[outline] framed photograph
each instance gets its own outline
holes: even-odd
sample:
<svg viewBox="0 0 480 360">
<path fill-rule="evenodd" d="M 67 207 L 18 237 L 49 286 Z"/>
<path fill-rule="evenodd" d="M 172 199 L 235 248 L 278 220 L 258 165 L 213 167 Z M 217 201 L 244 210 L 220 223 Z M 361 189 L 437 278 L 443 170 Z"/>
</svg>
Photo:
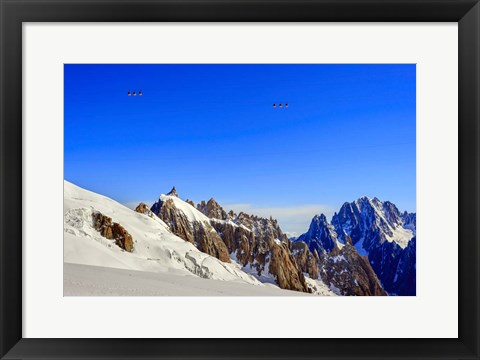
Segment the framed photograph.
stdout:
<svg viewBox="0 0 480 360">
<path fill-rule="evenodd" d="M 479 358 L 479 116 L 480 6 L 477 1 L 369 1 L 254 2 L 86 1 L 1 1 L 1 103 L 0 202 L 1 279 L 0 358 L 343 358 Z"/>
<path fill-rule="evenodd" d="M 290 296 L 311 294 L 333 296 L 416 296 L 416 230 L 415 195 L 416 163 L 415 155 L 416 65 L 410 64 L 64 64 L 64 296 L 91 295 Z M 405 210 L 401 211 L 393 202 L 367 196 L 365 192 L 397 200 Z M 176 183 L 155 200 L 158 186 L 165 187 Z M 132 81 L 142 84 L 141 88 L 127 90 L 126 85 Z M 200 201 L 204 189 L 217 194 Z M 180 189 L 188 189 L 188 198 L 182 195 Z"/>
</svg>

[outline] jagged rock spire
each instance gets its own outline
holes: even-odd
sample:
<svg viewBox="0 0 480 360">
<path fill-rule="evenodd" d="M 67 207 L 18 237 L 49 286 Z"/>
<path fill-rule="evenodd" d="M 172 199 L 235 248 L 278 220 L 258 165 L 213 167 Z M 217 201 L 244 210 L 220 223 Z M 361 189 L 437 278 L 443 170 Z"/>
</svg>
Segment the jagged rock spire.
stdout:
<svg viewBox="0 0 480 360">
<path fill-rule="evenodd" d="M 203 200 L 197 205 L 197 209 L 201 212 L 207 216 L 211 218 L 215 218 L 221 220 L 227 220 L 228 216 L 224 209 L 218 204 L 214 198 L 210 198 L 210 199 L 207 203 Z"/>
<path fill-rule="evenodd" d="M 169 196 L 174 196 L 179 197 L 179 196 L 176 190 L 175 186 L 172 186 L 174 187 L 170 190 L 171 191 L 166 194 Z"/>
<path fill-rule="evenodd" d="M 311 222 L 309 229 L 306 233 L 299 236 L 297 240 L 304 241 L 309 247 L 312 252 L 316 250 L 319 254 L 332 251 L 336 247 L 337 239 L 337 235 L 334 230 L 333 226 L 329 224 L 325 215 L 321 214 L 319 215 L 315 215 Z"/>
</svg>

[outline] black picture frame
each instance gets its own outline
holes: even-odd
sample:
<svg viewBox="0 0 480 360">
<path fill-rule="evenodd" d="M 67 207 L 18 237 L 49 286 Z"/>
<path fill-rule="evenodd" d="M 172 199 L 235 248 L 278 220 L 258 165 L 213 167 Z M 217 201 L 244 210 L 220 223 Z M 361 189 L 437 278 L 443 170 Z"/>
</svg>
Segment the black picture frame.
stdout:
<svg viewBox="0 0 480 360">
<path fill-rule="evenodd" d="M 334 359 L 374 358 L 383 359 L 479 359 L 479 305 L 480 301 L 479 252 L 479 170 L 480 143 L 479 139 L 480 51 L 480 6 L 477 0 L 264 0 L 257 1 L 243 0 L 62 0 L 0 0 L 1 23 L 0 106 L 0 331 L 0 357 L 6 359 L 114 359 L 191 359 L 299 359 L 303 358 Z M 333 22 L 458 22 L 459 98 L 459 215 L 459 339 L 42 339 L 22 338 L 22 52 L 22 22 L 149 22 L 153 21 L 191 21 L 198 22 L 211 21 L 234 22 L 238 21 Z"/>
</svg>

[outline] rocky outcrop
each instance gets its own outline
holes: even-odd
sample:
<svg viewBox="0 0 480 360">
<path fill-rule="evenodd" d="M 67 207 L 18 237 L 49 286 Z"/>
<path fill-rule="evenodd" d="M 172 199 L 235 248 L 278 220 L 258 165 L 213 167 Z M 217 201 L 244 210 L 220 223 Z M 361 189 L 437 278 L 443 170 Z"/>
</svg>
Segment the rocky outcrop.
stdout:
<svg viewBox="0 0 480 360">
<path fill-rule="evenodd" d="M 308 274 L 311 279 L 317 279 L 319 275 L 318 265 L 319 258 L 318 253 L 315 249 L 313 253 L 312 253 L 305 242 L 301 241 L 291 243 L 291 252 L 298 266 L 302 272 Z"/>
<path fill-rule="evenodd" d="M 116 245 L 128 252 L 132 252 L 134 247 L 133 243 L 133 239 L 126 229 L 121 226 L 120 224 L 113 222 L 111 218 L 104 215 L 99 212 L 94 212 L 92 215 L 94 228 L 99 231 L 102 236 L 110 240 L 114 240 Z"/>
<path fill-rule="evenodd" d="M 189 204 L 195 208 L 196 206 L 194 202 L 192 200 L 188 199 L 184 201 Z"/>
<path fill-rule="evenodd" d="M 341 295 L 366 296 L 382 296 L 387 295 L 383 289 L 374 271 L 370 265 L 367 257 L 360 256 L 353 245 L 348 243 L 339 250 L 336 248 L 330 253 L 320 255 L 320 276 L 324 282 Z"/>
<path fill-rule="evenodd" d="M 228 216 L 225 210 L 212 198 L 207 202 L 203 201 L 202 201 L 197 205 L 197 209 L 202 212 L 202 213 L 208 217 L 213 219 L 226 220 L 228 219 Z"/>
<path fill-rule="evenodd" d="M 305 292 L 310 292 L 303 274 L 296 263 L 290 251 L 286 242 L 281 242 L 272 238 L 269 239 L 270 254 L 269 273 L 275 276 L 277 282 L 280 287 L 279 288 Z"/>
<path fill-rule="evenodd" d="M 136 212 L 152 217 L 153 215 L 153 214 L 148 205 L 142 202 L 135 208 L 135 212 Z"/>
<path fill-rule="evenodd" d="M 173 199 L 168 199 L 165 201 L 160 200 L 152 205 L 151 211 L 155 214 L 167 224 L 172 232 L 183 239 L 193 244 L 194 244 L 194 238 L 193 229 L 191 225 L 185 215 L 181 212 L 177 211 Z"/>
<path fill-rule="evenodd" d="M 262 254 L 269 249 L 266 247 L 258 246 L 255 237 L 251 230 L 243 226 L 239 226 L 232 222 L 218 221 L 212 220 L 211 224 L 222 239 L 226 246 L 229 253 L 233 253 L 240 264 L 244 266 L 257 260 L 257 262 L 262 262 L 261 259 L 263 259 Z"/>
<path fill-rule="evenodd" d="M 151 211 L 155 214 L 167 224 L 172 232 L 183 239 L 195 245 L 199 250 L 217 258 L 222 261 L 226 262 L 230 262 L 229 253 L 226 246 L 220 237 L 207 220 L 205 221 L 189 218 L 186 213 L 176 206 L 173 199 L 170 194 L 164 200 L 160 199 L 152 206 Z M 176 191 L 174 187 L 170 193 Z M 184 202 L 185 206 L 191 206 Z"/>
<path fill-rule="evenodd" d="M 232 212 L 226 213 L 217 202 L 212 199 L 208 202 L 200 202 L 201 212 L 210 216 L 212 225 L 223 240 L 230 254 L 245 268 L 251 273 L 252 269 L 258 277 L 266 277 L 273 276 L 277 284 L 284 289 L 309 292 L 302 269 L 300 268 L 290 250 L 291 243 L 281 230 L 276 220 L 271 218 L 267 219 L 241 212 L 238 215 Z M 313 274 L 316 270 L 310 269 Z M 222 219 L 226 216 L 226 220 Z"/>
</svg>

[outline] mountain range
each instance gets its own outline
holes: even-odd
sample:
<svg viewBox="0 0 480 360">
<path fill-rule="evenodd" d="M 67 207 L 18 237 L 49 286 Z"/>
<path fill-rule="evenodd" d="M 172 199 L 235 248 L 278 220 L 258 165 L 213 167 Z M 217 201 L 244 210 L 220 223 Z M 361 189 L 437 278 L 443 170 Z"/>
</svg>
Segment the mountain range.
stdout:
<svg viewBox="0 0 480 360">
<path fill-rule="evenodd" d="M 365 196 L 350 203 L 344 203 L 338 213 L 333 214 L 331 223 L 328 223 L 324 215 L 314 217 L 307 232 L 298 237 L 295 241 L 301 241 L 306 243 L 311 251 L 316 251 L 327 257 L 343 250 L 343 246 L 353 246 L 359 256 L 367 258 L 370 265 L 385 291 L 392 295 L 416 295 L 416 213 L 401 213 L 394 204 L 388 201 L 382 202 L 376 198 L 371 199 Z"/>
<path fill-rule="evenodd" d="M 285 294 L 298 293 L 328 295 L 416 295 L 416 214 L 401 212 L 391 202 L 363 197 L 350 203 L 345 203 L 329 222 L 323 213 L 314 216 L 307 231 L 295 239 L 289 239 L 276 220 L 245 213 L 228 212 L 213 198 L 196 204 L 190 200 L 182 200 L 175 187 L 150 206 L 142 202 L 133 210 L 100 195 L 85 190 L 65 181 L 64 203 L 65 207 L 64 226 L 65 262 L 68 263 L 151 272 L 168 283 L 172 290 L 168 295 L 186 291 L 172 282 L 180 284 L 186 280 L 185 276 L 210 280 L 209 285 L 199 281 L 196 286 L 207 287 L 214 295 L 223 285 L 218 282 L 230 282 L 229 294 L 238 294 L 240 286 L 247 294 Z M 69 294 L 78 294 L 71 279 Z"/>
</svg>

